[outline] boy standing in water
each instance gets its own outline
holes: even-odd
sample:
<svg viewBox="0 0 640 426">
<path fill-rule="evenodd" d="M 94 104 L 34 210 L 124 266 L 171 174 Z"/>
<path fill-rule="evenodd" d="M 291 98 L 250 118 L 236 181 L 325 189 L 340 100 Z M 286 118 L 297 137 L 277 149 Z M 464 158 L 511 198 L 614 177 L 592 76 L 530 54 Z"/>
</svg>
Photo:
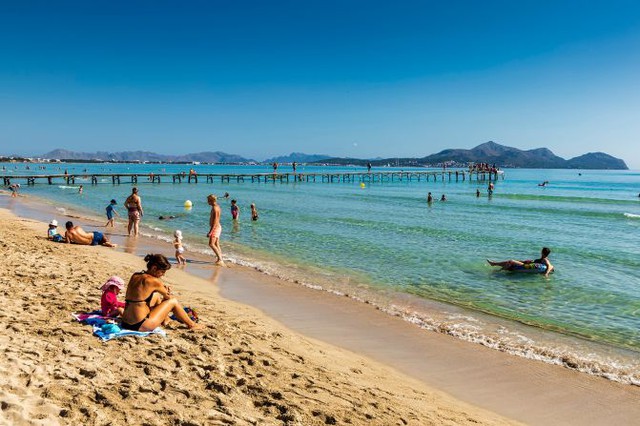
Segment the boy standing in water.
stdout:
<svg viewBox="0 0 640 426">
<path fill-rule="evenodd" d="M 120 216 L 117 212 L 114 207 L 117 203 L 115 199 L 111 199 L 110 203 L 106 208 L 106 213 L 108 221 L 105 225 L 105 227 L 114 227 L 114 215 Z"/>
<path fill-rule="evenodd" d="M 253 221 L 257 221 L 258 219 L 258 213 L 256 207 L 254 203 L 252 203 L 251 206 L 251 216 Z"/>
</svg>

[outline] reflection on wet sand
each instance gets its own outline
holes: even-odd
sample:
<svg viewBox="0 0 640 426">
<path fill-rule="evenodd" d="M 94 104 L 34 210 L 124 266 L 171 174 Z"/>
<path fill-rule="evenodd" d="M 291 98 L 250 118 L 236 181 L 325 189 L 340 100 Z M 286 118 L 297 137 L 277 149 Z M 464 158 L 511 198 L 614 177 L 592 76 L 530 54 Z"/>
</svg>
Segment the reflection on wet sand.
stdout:
<svg viewBox="0 0 640 426">
<path fill-rule="evenodd" d="M 211 284 L 217 285 L 221 268 L 214 268 L 210 277 L 209 276 L 209 281 L 213 283 Z"/>
<path fill-rule="evenodd" d="M 138 239 L 136 238 L 125 238 L 123 248 L 125 252 L 131 254 L 135 254 L 136 252 L 137 247 L 138 243 Z"/>
</svg>

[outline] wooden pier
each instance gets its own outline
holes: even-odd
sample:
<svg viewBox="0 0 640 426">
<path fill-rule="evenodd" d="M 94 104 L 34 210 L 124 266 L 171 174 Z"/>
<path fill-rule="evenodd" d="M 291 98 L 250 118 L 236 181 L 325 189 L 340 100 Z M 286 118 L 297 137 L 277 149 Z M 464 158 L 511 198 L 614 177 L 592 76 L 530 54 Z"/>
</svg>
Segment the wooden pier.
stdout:
<svg viewBox="0 0 640 426">
<path fill-rule="evenodd" d="M 368 172 L 280 173 L 231 174 L 213 173 L 195 174 L 173 173 L 145 173 L 81 174 L 27 175 L 3 175 L 3 184 L 8 187 L 12 182 L 25 183 L 30 186 L 41 182 L 51 185 L 59 183 L 72 184 L 90 182 L 93 186 L 102 183 L 110 183 L 116 185 L 127 183 L 131 184 L 148 183 L 196 183 L 200 182 L 213 183 L 217 181 L 221 183 L 238 182 L 256 182 L 260 183 L 277 182 L 283 183 L 296 182 L 322 182 L 327 183 L 350 182 L 365 182 L 369 183 L 386 182 L 456 181 L 489 181 L 496 180 L 500 177 L 504 178 L 504 173 L 458 170 L 435 171 L 384 171 Z"/>
</svg>

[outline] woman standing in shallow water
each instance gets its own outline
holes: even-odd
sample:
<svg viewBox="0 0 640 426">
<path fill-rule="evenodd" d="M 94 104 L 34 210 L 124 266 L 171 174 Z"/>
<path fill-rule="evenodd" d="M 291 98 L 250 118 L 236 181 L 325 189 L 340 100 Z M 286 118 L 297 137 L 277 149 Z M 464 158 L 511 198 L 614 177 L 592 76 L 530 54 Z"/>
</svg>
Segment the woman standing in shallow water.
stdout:
<svg viewBox="0 0 640 426">
<path fill-rule="evenodd" d="M 133 274 L 127 286 L 124 309 L 121 326 L 123 329 L 137 331 L 151 331 L 167 321 L 169 314 L 173 313 L 178 320 L 186 325 L 190 330 L 203 330 L 204 326 L 196 323 L 189 317 L 180 303 L 171 293 L 171 289 L 159 279 L 172 267 L 167 258 L 160 254 L 147 254 L 144 259 L 147 263 L 147 270 Z"/>
<path fill-rule="evenodd" d="M 138 191 L 137 187 L 132 187 L 132 193 L 125 201 L 124 205 L 128 210 L 128 233 L 130 236 L 133 229 L 134 236 L 138 236 L 139 230 L 139 223 L 143 213 L 142 205 L 140 196 L 138 195 Z"/>
</svg>

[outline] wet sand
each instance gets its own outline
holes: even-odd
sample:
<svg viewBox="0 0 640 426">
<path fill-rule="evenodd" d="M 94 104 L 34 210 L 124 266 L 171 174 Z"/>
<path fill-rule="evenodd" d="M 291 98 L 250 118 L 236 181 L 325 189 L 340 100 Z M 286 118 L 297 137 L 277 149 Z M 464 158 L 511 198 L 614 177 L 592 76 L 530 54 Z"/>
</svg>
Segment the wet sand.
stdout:
<svg viewBox="0 0 640 426">
<path fill-rule="evenodd" d="M 310 342 L 309 346 L 330 344 L 368 358 L 366 362 L 394 367 L 387 374 L 396 380 L 406 380 L 437 393 L 444 391 L 456 398 L 453 404 L 471 404 L 515 420 L 531 424 L 633 424 L 640 414 L 637 402 L 640 395 L 640 388 L 589 376 L 560 367 L 518 358 L 447 336 L 425 331 L 361 303 L 279 281 L 250 270 L 238 267 L 220 269 L 212 266 L 210 259 L 203 258 L 190 263 L 185 269 L 190 274 L 203 278 L 206 282 L 185 275 L 181 281 L 185 294 L 199 298 L 198 305 L 210 302 L 228 304 L 218 295 L 254 306 L 286 326 L 280 333 L 298 332 L 293 336 Z M 162 249 L 162 243 L 141 238 L 131 239 L 120 234 L 113 238 L 122 245 L 111 253 L 122 255 L 121 250 L 138 255 L 161 248 L 166 255 L 172 253 L 170 246 Z M 417 416 L 415 424 L 448 424 L 448 419 Z M 387 419 L 390 423 L 374 421 L 365 416 L 361 419 L 351 418 L 352 424 L 395 424 L 397 420 Z M 488 411 L 481 411 L 480 423 L 504 421 Z M 257 323 L 274 323 L 271 319 L 250 310 L 258 319 Z M 89 250 L 100 250 L 101 257 L 109 248 L 82 248 Z M 329 363 L 320 367 L 325 368 L 335 365 L 335 360 L 325 361 Z M 458 416 L 454 423 L 467 421 Z M 347 380 L 357 380 L 359 373 Z M 138 256 L 137 264 L 143 266 Z M 320 341 L 309 340 L 304 335 Z"/>
<path fill-rule="evenodd" d="M 389 365 L 410 376 L 462 400 L 528 424 L 546 425 L 553 424 L 587 424 L 592 425 L 635 424 L 640 416 L 640 387 L 622 384 L 558 366 L 521 358 L 458 339 L 454 337 L 423 330 L 402 320 L 377 311 L 374 307 L 354 302 L 349 298 L 325 295 L 319 292 L 262 277 L 256 273 L 243 280 L 238 280 L 223 272 L 217 280 L 223 297 L 255 306 L 293 330 L 308 336 L 331 343 Z"/>
</svg>

